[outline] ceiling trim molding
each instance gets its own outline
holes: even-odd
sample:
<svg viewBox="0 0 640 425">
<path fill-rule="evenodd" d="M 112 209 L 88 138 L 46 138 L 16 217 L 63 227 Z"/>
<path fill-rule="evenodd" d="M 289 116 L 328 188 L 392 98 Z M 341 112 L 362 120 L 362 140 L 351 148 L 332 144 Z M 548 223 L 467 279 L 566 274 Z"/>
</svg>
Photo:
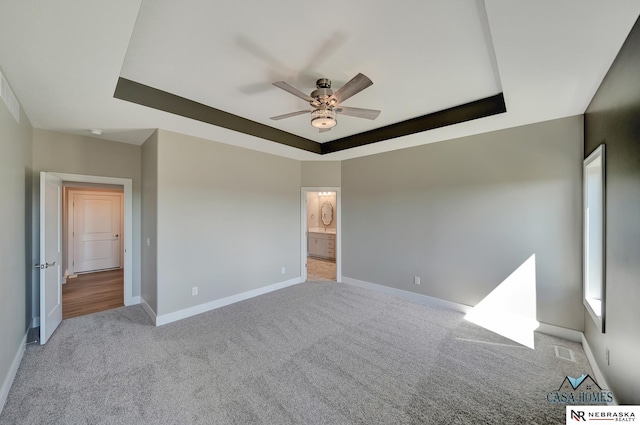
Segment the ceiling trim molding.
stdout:
<svg viewBox="0 0 640 425">
<path fill-rule="evenodd" d="M 378 142 L 438 128 L 494 115 L 506 112 L 506 108 L 503 93 L 499 94 L 454 107 L 421 116 L 361 133 L 327 142 L 322 145 L 322 154 L 330 153 L 362 146 Z"/>
<path fill-rule="evenodd" d="M 116 98 L 199 121 L 275 142 L 314 153 L 321 154 L 321 147 L 319 143 L 242 117 L 202 104 L 186 98 L 145 85 L 134 81 L 119 77 L 114 96 Z"/>
<path fill-rule="evenodd" d="M 320 143 L 199 103 L 134 81 L 119 77 L 114 94 L 115 98 L 152 108 L 257 137 L 310 152 L 322 155 L 362 146 L 395 138 L 477 119 L 506 112 L 506 108 L 503 93 L 389 125 L 324 143 Z"/>
</svg>

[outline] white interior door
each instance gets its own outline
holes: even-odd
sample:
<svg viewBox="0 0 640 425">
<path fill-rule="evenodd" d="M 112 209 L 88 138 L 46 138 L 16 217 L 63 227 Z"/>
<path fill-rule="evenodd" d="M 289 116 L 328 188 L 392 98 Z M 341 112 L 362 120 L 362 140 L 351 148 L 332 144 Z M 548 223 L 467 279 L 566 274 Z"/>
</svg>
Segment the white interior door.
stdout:
<svg viewBox="0 0 640 425">
<path fill-rule="evenodd" d="M 62 209 L 62 181 L 57 177 L 41 171 L 40 177 L 40 263 L 36 266 L 40 267 L 40 343 L 45 344 L 62 321 L 61 273 L 62 257 L 61 213 Z"/>
<path fill-rule="evenodd" d="M 74 224 L 73 235 L 74 253 L 73 266 L 74 272 L 84 272 L 121 267 L 121 196 L 114 194 L 76 194 L 73 199 L 73 220 Z"/>
</svg>

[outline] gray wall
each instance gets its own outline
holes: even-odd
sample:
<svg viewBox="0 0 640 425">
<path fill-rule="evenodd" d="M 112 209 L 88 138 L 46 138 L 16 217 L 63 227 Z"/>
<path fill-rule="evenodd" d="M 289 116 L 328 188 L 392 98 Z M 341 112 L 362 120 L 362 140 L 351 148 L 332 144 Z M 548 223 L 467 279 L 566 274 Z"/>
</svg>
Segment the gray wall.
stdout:
<svg viewBox="0 0 640 425">
<path fill-rule="evenodd" d="M 38 129 L 33 129 L 33 136 L 33 243 L 33 249 L 32 258 L 36 263 L 39 256 L 39 175 L 40 171 L 125 178 L 132 178 L 133 184 L 133 295 L 140 295 L 140 270 L 141 256 L 140 252 L 141 242 L 140 238 L 141 214 L 141 147 L 133 145 L 102 140 L 90 137 L 79 136 Z M 38 273 L 33 273 L 34 281 L 33 307 L 35 316 L 39 315 L 39 278 Z"/>
<path fill-rule="evenodd" d="M 640 404 L 640 313 L 638 306 L 640 298 L 640 78 L 640 22 L 636 23 L 630 34 L 587 110 L 585 117 L 585 157 L 601 144 L 605 143 L 606 239 L 605 265 L 606 269 L 605 287 L 606 301 L 605 334 L 600 333 L 589 314 L 585 314 L 585 336 L 603 373 L 619 402 L 626 404 Z M 606 347 L 610 350 L 609 364 L 605 357 Z"/>
<path fill-rule="evenodd" d="M 301 186 L 306 187 L 340 187 L 341 183 L 341 161 L 305 161 L 301 163 Z"/>
<path fill-rule="evenodd" d="M 30 301 L 31 291 L 30 283 L 31 269 L 30 243 L 31 237 L 30 205 L 31 201 L 31 167 L 32 127 L 25 113 L 21 110 L 20 123 L 16 122 L 3 101 L 0 101 L 0 256 L 0 387 L 5 383 L 12 363 L 31 321 Z"/>
<path fill-rule="evenodd" d="M 267 285 L 300 277 L 300 200 L 301 162 L 170 132 L 158 130 L 157 240 L 158 314 L 162 315 Z M 199 286 L 199 296 L 191 296 L 192 286 Z M 286 273 L 280 273 L 284 265 Z"/>
<path fill-rule="evenodd" d="M 414 292 L 471 306 L 478 303 L 531 256 L 535 253 L 536 271 L 537 321 L 582 331 L 583 319 L 581 296 L 581 183 L 583 119 L 578 116 L 344 161 L 342 165 L 343 233 L 343 276 Z M 413 284 L 413 276 L 421 276 L 421 286 Z"/>
<path fill-rule="evenodd" d="M 158 163 L 158 133 L 156 130 L 142 146 L 142 233 L 141 298 L 157 313 L 157 223 Z"/>
</svg>

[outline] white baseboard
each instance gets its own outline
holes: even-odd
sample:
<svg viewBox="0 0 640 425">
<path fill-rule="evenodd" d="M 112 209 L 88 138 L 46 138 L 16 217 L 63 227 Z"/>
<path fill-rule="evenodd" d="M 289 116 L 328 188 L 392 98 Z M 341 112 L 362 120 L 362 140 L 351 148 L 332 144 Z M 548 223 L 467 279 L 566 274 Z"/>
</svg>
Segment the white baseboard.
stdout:
<svg viewBox="0 0 640 425">
<path fill-rule="evenodd" d="M 612 391 L 610 388 L 600 368 L 596 361 L 591 348 L 587 340 L 584 336 L 584 334 L 582 334 L 581 342 L 587 358 L 595 377 L 595 379 L 600 387 L 609 391 Z M 613 392 L 613 401 L 608 405 L 618 405 L 617 401 Z"/>
<path fill-rule="evenodd" d="M 0 412 L 2 412 L 6 402 L 12 385 L 18 370 L 25 351 L 26 343 L 28 332 L 24 336 L 20 344 L 12 362 L 7 375 L 4 380 L 0 389 Z"/>
<path fill-rule="evenodd" d="M 140 296 L 140 303 L 147 314 L 152 321 L 153 323 L 157 325 L 157 316 L 155 312 L 144 299 Z"/>
<path fill-rule="evenodd" d="M 571 329 L 549 324 L 540 322 L 538 327 L 535 331 L 556 337 L 579 343 L 582 341 L 583 336 L 582 332 Z"/>
<path fill-rule="evenodd" d="M 429 306 L 457 311 L 465 314 L 470 312 L 474 308 L 472 306 L 445 300 L 395 288 L 368 282 L 346 277 L 343 277 L 341 282 L 364 288 L 370 289 L 420 304 Z M 554 325 L 544 323 L 540 323 L 536 331 L 553 336 L 576 342 L 582 342 L 582 332 Z"/>
<path fill-rule="evenodd" d="M 127 306 L 135 305 L 140 304 L 140 296 L 136 296 L 136 297 L 128 295 L 125 295 L 124 301 L 124 305 Z"/>
<path fill-rule="evenodd" d="M 423 305 L 457 311 L 465 314 L 471 311 L 473 307 L 466 305 L 420 294 L 364 281 L 359 280 L 347 277 L 343 277 L 341 282 L 351 285 L 364 288 L 369 289 L 404 299 Z"/>
<path fill-rule="evenodd" d="M 36 328 L 40 326 L 40 318 L 38 315 L 36 318 L 35 316 L 32 320 L 31 328 Z"/>
<path fill-rule="evenodd" d="M 291 286 L 302 282 L 301 277 L 292 279 L 234 295 L 199 305 L 180 310 L 175 312 L 159 315 L 155 319 L 156 327 L 199 314 L 219 308 L 241 301 Z"/>
</svg>

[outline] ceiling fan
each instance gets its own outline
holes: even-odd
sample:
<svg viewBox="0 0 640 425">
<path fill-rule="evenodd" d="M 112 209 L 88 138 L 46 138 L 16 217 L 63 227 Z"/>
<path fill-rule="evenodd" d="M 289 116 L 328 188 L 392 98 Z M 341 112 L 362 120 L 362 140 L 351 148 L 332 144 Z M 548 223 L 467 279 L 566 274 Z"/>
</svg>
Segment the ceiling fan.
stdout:
<svg viewBox="0 0 640 425">
<path fill-rule="evenodd" d="M 363 74 L 359 73 L 334 93 L 331 89 L 331 81 L 326 78 L 321 78 L 316 81 L 316 87 L 318 88 L 308 95 L 283 81 L 275 82 L 272 84 L 308 102 L 312 109 L 307 109 L 276 116 L 269 118 L 273 120 L 279 120 L 303 114 L 311 113 L 311 125 L 323 132 L 330 131 L 337 123 L 336 117 L 338 113 L 344 115 L 373 120 L 377 118 L 381 111 L 369 109 L 341 106 L 341 103 L 356 94 L 365 89 L 373 84 L 371 80 Z"/>
</svg>

